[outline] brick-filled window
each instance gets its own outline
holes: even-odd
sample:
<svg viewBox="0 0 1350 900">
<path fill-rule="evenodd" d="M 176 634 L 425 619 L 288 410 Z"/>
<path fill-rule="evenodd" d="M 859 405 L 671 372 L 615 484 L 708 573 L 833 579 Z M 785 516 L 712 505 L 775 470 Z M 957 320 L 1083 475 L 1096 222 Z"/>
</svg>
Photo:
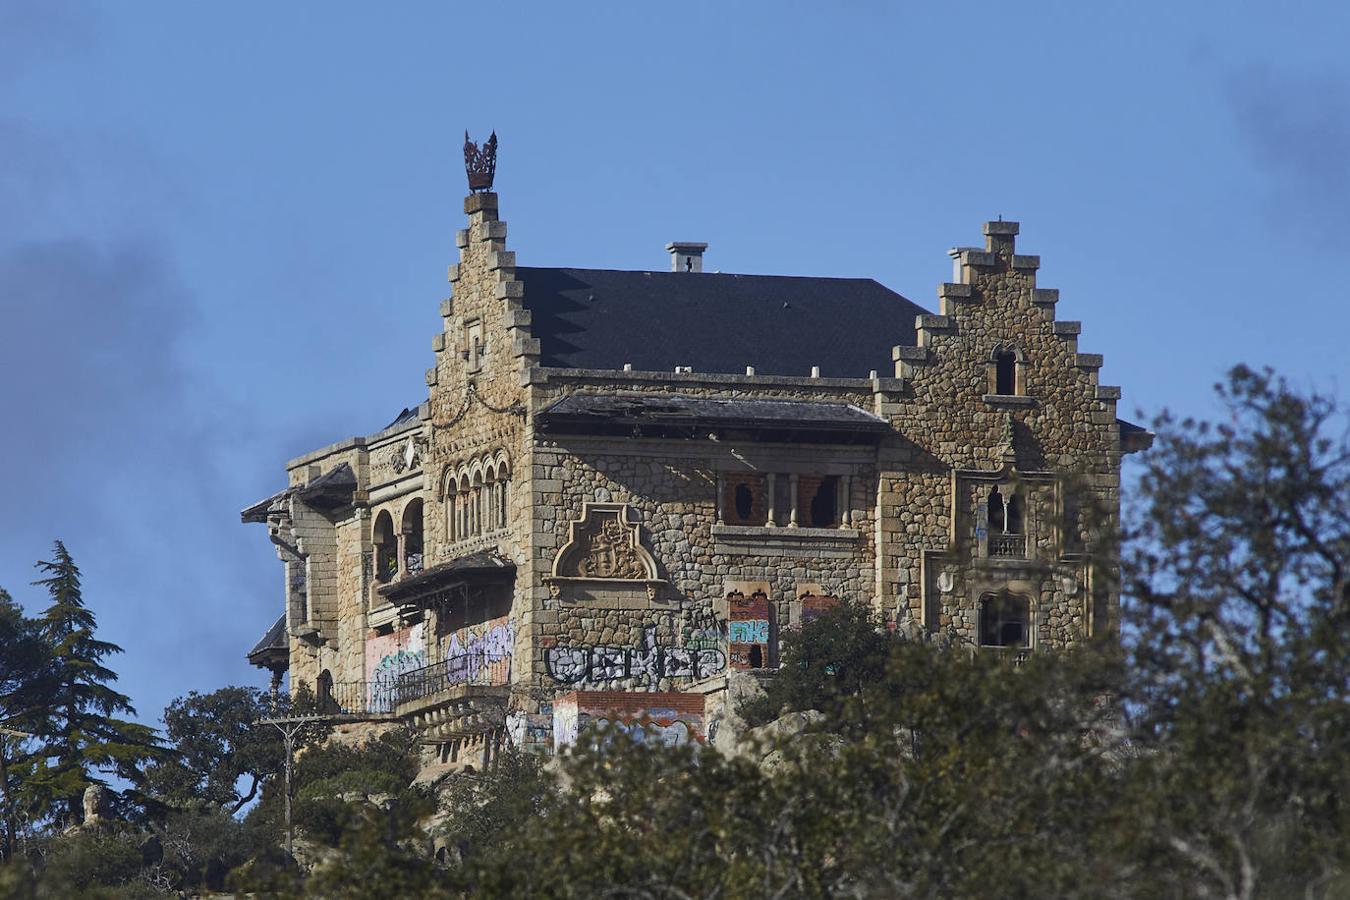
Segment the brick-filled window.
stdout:
<svg viewBox="0 0 1350 900">
<path fill-rule="evenodd" d="M 721 485 L 722 501 L 721 506 L 723 523 L 733 525 L 761 526 L 766 524 L 767 512 L 766 480 L 764 475 L 753 474 L 729 474 L 723 476 Z"/>
<path fill-rule="evenodd" d="M 784 472 L 750 473 L 723 473 L 719 478 L 718 524 L 743 526 L 802 528 L 846 528 L 848 477 Z"/>
<path fill-rule="evenodd" d="M 836 476 L 822 476 L 800 475 L 798 479 L 797 507 L 799 524 L 806 527 L 821 528 L 835 527 L 840 524 L 839 512 L 840 500 L 840 479 Z"/>
</svg>

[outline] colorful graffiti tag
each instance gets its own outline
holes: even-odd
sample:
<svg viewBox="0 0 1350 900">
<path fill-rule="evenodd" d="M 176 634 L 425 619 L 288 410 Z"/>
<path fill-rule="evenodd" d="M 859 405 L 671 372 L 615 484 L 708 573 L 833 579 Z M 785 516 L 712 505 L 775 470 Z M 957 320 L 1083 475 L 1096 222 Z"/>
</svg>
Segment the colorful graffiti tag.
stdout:
<svg viewBox="0 0 1350 900">
<path fill-rule="evenodd" d="M 497 619 L 479 626 L 462 629 L 451 635 L 446 650 L 446 665 L 447 679 L 451 684 L 478 683 L 507 684 L 510 680 L 511 661 L 515 643 L 515 623 L 505 619 Z"/>
<path fill-rule="evenodd" d="M 739 591 L 733 591 L 727 595 L 729 617 L 728 628 L 731 667 L 737 669 L 763 668 L 769 665 L 770 625 L 769 597 L 762 591 L 755 591 L 749 598 Z"/>
<path fill-rule="evenodd" d="M 371 712 L 392 712 L 394 704 L 394 687 L 399 676 L 427 665 L 423 623 L 382 635 L 375 635 L 367 638 L 365 648 L 366 680 L 368 684 L 368 703 Z"/>
<path fill-rule="evenodd" d="M 704 742 L 703 696 L 675 692 L 655 693 L 640 692 L 578 691 L 564 695 L 556 700 L 553 708 L 554 744 L 555 751 L 575 743 L 582 732 L 589 728 L 609 728 L 608 736 L 611 741 L 621 734 L 637 743 L 670 746 Z"/>
</svg>

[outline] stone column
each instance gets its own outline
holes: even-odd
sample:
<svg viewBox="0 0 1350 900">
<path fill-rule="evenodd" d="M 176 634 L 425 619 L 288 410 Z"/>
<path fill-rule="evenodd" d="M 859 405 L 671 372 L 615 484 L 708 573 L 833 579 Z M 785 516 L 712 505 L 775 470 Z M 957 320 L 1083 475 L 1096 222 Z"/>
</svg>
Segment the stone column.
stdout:
<svg viewBox="0 0 1350 900">
<path fill-rule="evenodd" d="M 799 524 L 798 519 L 799 489 L 799 475 L 795 473 L 789 474 L 789 511 L 789 520 L 788 527 L 796 528 Z"/>
<path fill-rule="evenodd" d="M 850 528 L 852 524 L 851 481 L 851 475 L 841 475 L 838 482 L 838 504 L 839 528 Z"/>
<path fill-rule="evenodd" d="M 716 524 L 720 525 L 724 524 L 724 480 L 721 473 L 715 473 L 714 479 L 715 491 L 715 520 Z"/>
<path fill-rule="evenodd" d="M 771 472 L 766 474 L 766 498 L 767 516 L 766 527 L 774 527 L 776 524 L 776 512 L 775 508 L 776 498 L 776 475 Z"/>
</svg>

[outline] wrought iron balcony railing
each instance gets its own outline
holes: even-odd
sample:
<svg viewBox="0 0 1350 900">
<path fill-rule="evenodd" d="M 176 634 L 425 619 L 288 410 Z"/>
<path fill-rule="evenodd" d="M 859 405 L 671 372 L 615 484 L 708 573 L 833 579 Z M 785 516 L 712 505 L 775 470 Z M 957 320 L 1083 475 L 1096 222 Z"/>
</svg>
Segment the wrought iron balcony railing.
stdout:
<svg viewBox="0 0 1350 900">
<path fill-rule="evenodd" d="M 400 674 L 397 678 L 393 690 L 393 701 L 397 705 L 428 698 L 461 685 L 503 686 L 511 683 L 511 657 L 475 652 L 464 654 Z"/>
</svg>

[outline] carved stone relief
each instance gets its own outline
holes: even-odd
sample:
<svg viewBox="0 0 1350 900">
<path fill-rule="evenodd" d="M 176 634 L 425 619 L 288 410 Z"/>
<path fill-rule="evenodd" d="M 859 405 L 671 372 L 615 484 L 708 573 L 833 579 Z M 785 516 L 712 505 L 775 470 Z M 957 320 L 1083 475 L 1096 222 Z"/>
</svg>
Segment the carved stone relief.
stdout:
<svg viewBox="0 0 1350 900">
<path fill-rule="evenodd" d="M 582 516 L 569 524 L 569 542 L 560 550 L 553 563 L 551 575 L 547 580 L 555 596 L 559 595 L 562 585 L 569 582 L 635 583 L 646 587 L 649 598 L 654 599 L 661 582 L 654 557 L 642 544 L 640 524 L 628 520 L 628 505 L 619 503 L 584 503 Z"/>
</svg>

